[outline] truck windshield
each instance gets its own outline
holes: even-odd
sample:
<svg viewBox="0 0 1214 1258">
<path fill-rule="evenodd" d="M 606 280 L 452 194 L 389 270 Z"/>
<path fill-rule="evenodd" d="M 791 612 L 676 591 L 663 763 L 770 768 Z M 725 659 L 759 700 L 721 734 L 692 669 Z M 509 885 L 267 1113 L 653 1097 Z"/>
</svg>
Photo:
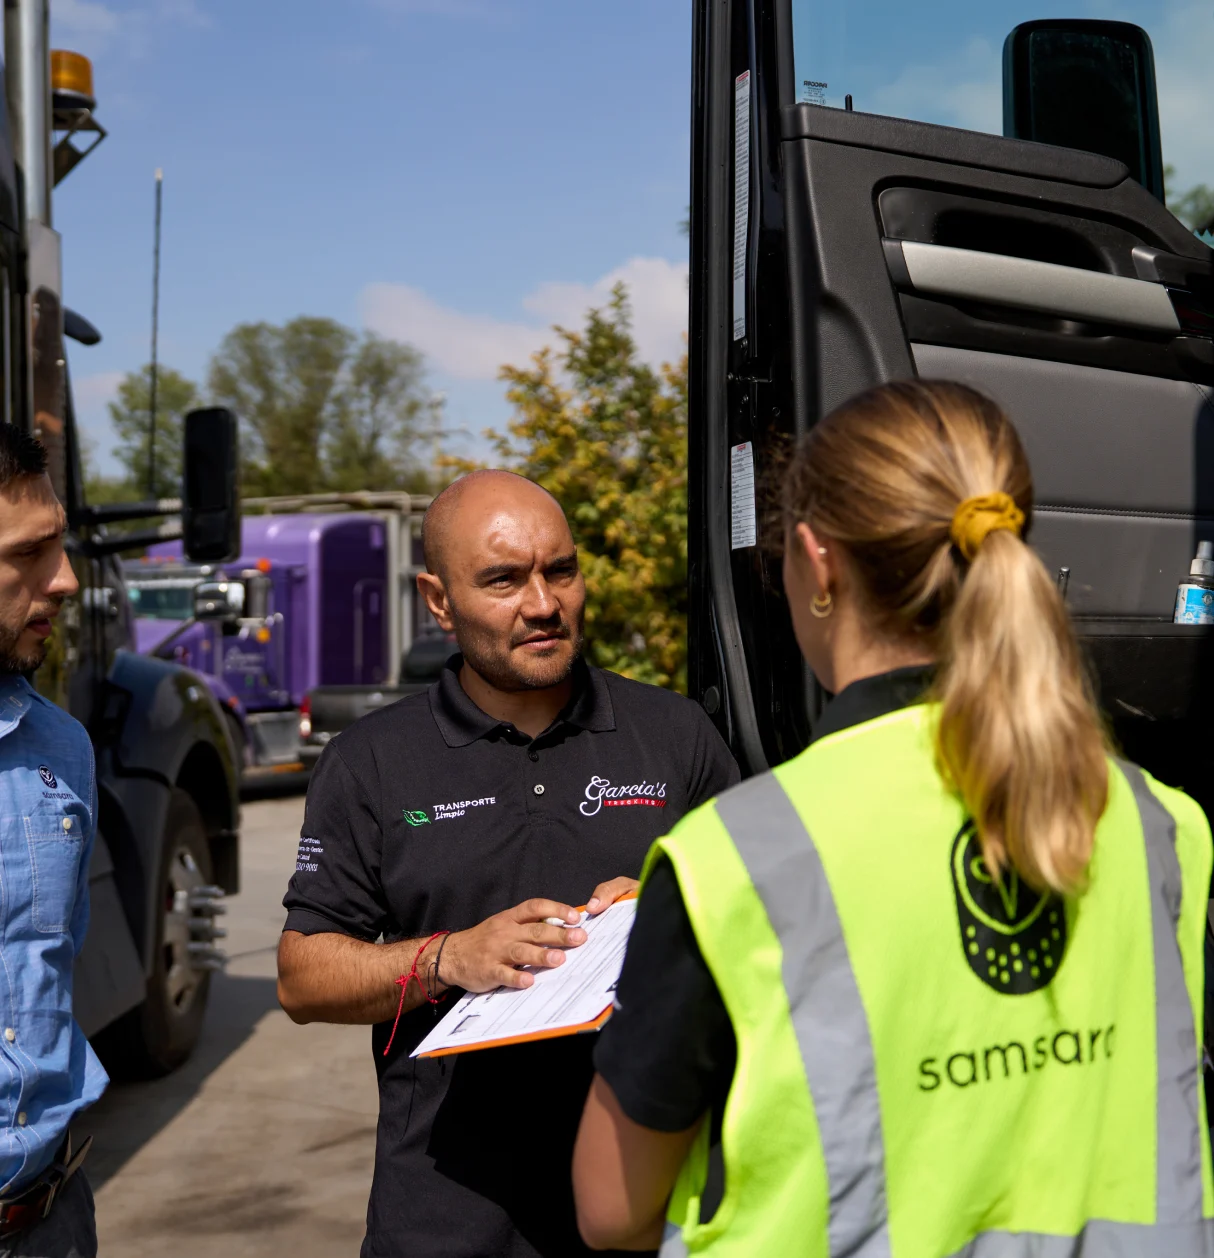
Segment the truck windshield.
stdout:
<svg viewBox="0 0 1214 1258">
<path fill-rule="evenodd" d="M 189 581 L 128 583 L 128 594 L 136 617 L 164 620 L 184 621 L 192 616 L 194 607 L 193 592 L 197 581 Z"/>
<path fill-rule="evenodd" d="M 1116 10 L 1041 0 L 935 0 L 927 4 L 907 4 L 900 0 L 792 0 L 796 100 L 842 108 L 849 94 L 856 110 L 999 134 L 1003 131 L 1002 58 L 1004 39 L 1020 23 L 1036 19 L 1076 17 L 1075 9 L 1101 9 L 1090 16 L 1112 16 L 1145 28 L 1153 43 L 1161 118 L 1161 136 L 1170 205 L 1214 185 L 1214 133 L 1208 124 L 1214 105 L 1214 76 L 1209 75 L 1214 49 L 1214 7 L 1177 0 L 1125 0 Z M 1201 216 L 1181 209 L 1180 216 L 1191 222 Z"/>
</svg>

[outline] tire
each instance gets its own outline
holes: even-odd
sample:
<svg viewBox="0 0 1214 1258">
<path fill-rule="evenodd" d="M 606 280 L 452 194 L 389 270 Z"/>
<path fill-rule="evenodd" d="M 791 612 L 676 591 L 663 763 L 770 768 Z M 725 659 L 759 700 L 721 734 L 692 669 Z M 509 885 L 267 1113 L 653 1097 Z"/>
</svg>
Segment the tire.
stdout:
<svg viewBox="0 0 1214 1258">
<path fill-rule="evenodd" d="M 210 972 L 192 967 L 187 947 L 190 940 L 189 911 L 184 900 L 191 889 L 211 884 L 212 866 L 203 820 L 190 794 L 174 787 L 166 819 L 154 910 L 157 916 L 153 960 L 144 1002 L 124 1015 L 100 1036 L 96 1048 L 111 1074 L 127 1078 L 161 1077 L 180 1066 L 191 1054 L 202 1032 L 210 986 Z"/>
</svg>

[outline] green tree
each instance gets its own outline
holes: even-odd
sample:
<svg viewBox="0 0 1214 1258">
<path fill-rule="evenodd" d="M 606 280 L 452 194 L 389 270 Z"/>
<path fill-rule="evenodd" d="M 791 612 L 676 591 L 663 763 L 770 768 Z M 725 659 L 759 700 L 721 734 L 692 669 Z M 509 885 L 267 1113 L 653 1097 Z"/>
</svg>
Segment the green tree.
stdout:
<svg viewBox="0 0 1214 1258">
<path fill-rule="evenodd" d="M 126 470 L 126 478 L 105 489 L 99 478 L 95 478 L 94 490 L 99 493 L 132 493 L 137 497 L 176 497 L 180 492 L 183 420 L 186 412 L 199 404 L 196 385 L 174 369 L 162 366 L 158 369 L 154 485 L 149 482 L 151 368 L 149 364 L 137 372 L 128 372 L 118 387 L 116 398 L 107 405 L 118 440 L 113 454 Z"/>
<path fill-rule="evenodd" d="M 241 419 L 244 492 L 251 495 L 308 493 L 328 489 L 395 489 L 416 467 L 411 455 L 414 442 L 437 421 L 424 390 L 422 357 L 412 348 L 366 333 L 361 336 L 332 319 L 302 316 L 280 326 L 265 323 L 241 324 L 227 334 L 210 364 L 208 390 L 214 403 L 231 407 Z"/>
<path fill-rule="evenodd" d="M 325 477 L 322 460 L 322 436 L 338 390 L 341 373 L 355 336 L 335 320 L 302 316 L 278 327 L 264 322 L 238 325 L 226 335 L 210 364 L 207 389 L 214 403 L 231 407 L 241 420 L 244 493 L 252 495 L 313 492 L 324 487 Z"/>
<path fill-rule="evenodd" d="M 1205 184 L 1197 184 L 1182 192 L 1175 191 L 1172 185 L 1175 178 L 1175 168 L 1170 164 L 1164 167 L 1166 201 L 1169 209 L 1187 226 L 1199 233 L 1207 233 L 1214 230 L 1214 190 Z"/>
<path fill-rule="evenodd" d="M 325 436 L 329 484 L 332 489 L 345 491 L 367 488 L 398 488 L 418 470 L 415 455 L 416 442 L 441 432 L 441 414 L 423 385 L 423 358 L 413 347 L 365 332 L 353 349 Z"/>
<path fill-rule="evenodd" d="M 85 500 L 89 504 L 128 502 L 146 497 L 147 487 L 137 490 L 127 475 L 109 476 L 102 474 L 97 466 L 97 441 L 88 433 L 78 426 L 77 437 L 79 445 Z"/>
<path fill-rule="evenodd" d="M 584 331 L 554 329 L 562 345 L 536 353 L 529 368 L 505 367 L 501 372 L 514 413 L 505 434 L 489 431 L 501 462 L 547 488 L 565 508 L 577 541 L 587 585 L 587 649 L 592 662 L 636 679 L 686 690 L 687 548 L 687 358 L 656 371 L 640 360 L 633 339 L 626 291 L 619 285 L 605 308 L 589 311 Z"/>
</svg>

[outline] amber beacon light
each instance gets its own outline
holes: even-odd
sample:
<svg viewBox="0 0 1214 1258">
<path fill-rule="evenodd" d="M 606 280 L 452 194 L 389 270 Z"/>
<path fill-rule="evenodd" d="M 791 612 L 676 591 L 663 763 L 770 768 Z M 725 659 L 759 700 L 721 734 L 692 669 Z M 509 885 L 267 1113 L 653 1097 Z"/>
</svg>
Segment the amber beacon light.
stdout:
<svg viewBox="0 0 1214 1258">
<path fill-rule="evenodd" d="M 92 110 L 97 105 L 94 93 L 92 65 L 87 57 L 74 52 L 54 49 L 51 53 L 51 68 L 52 90 L 56 97 L 62 98 L 65 105 L 73 98 L 77 108 Z"/>
<path fill-rule="evenodd" d="M 50 54 L 53 132 L 58 136 L 53 145 L 53 181 L 56 186 L 106 137 L 106 131 L 94 115 L 96 104 L 91 63 L 84 55 L 66 50 L 52 50 Z M 77 147 L 76 140 L 84 140 L 91 137 L 85 148 Z"/>
</svg>

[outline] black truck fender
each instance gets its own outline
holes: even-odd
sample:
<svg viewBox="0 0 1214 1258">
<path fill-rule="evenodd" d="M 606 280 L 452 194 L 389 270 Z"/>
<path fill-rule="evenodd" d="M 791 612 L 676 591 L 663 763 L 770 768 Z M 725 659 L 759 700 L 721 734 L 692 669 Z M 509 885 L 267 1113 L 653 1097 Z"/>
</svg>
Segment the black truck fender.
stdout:
<svg viewBox="0 0 1214 1258">
<path fill-rule="evenodd" d="M 145 970 L 150 965 L 157 924 L 156 907 L 150 902 L 160 866 L 161 849 L 171 793 L 176 786 L 190 795 L 204 820 L 215 883 L 231 894 L 239 890 L 238 829 L 239 814 L 238 773 L 231 739 L 219 707 L 201 677 L 178 665 L 127 651 L 118 651 L 90 730 L 97 756 L 100 831 L 106 836 L 121 902 Z"/>
</svg>

